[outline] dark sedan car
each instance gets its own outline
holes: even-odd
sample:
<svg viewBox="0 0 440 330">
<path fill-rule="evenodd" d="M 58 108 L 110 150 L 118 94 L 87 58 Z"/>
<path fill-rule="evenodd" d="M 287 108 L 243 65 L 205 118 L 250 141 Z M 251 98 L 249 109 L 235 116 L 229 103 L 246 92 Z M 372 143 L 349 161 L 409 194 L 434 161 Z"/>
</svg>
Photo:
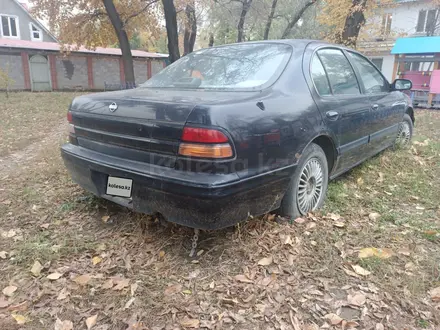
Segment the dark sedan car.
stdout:
<svg viewBox="0 0 440 330">
<path fill-rule="evenodd" d="M 189 54 L 166 68 L 137 89 L 86 95 L 75 98 L 69 109 L 70 142 L 62 147 L 62 155 L 73 180 L 92 193 L 140 212 L 159 212 L 169 221 L 200 229 L 217 229 L 233 225 L 251 215 L 258 215 L 277 209 L 282 215 L 294 218 L 321 207 L 325 197 L 328 181 L 390 146 L 408 144 L 412 136 L 414 114 L 410 99 L 400 91 L 412 88 L 409 80 L 397 80 L 391 85 L 367 58 L 353 50 L 316 41 L 298 40 L 282 40 L 236 44 L 205 49 Z"/>
</svg>

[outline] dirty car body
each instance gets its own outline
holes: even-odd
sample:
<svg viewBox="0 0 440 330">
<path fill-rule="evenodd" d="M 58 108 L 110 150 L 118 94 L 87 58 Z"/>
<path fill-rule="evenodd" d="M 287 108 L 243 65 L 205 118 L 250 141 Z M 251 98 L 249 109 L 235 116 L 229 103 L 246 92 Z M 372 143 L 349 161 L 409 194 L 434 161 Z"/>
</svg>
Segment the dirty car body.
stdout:
<svg viewBox="0 0 440 330">
<path fill-rule="evenodd" d="M 312 66 L 317 59 L 325 65 L 325 59 L 319 59 L 319 52 L 336 51 L 352 65 L 356 80 L 360 80 L 360 75 L 351 58 L 355 52 L 344 48 L 315 41 L 299 40 L 283 40 L 229 45 L 198 51 L 183 58 L 169 66 L 138 88 L 130 90 L 85 95 L 75 98 L 69 109 L 70 141 L 62 147 L 62 155 L 66 166 L 74 181 L 94 194 L 143 213 L 159 212 L 169 221 L 195 228 L 214 229 L 228 227 L 253 215 L 263 214 L 279 207 L 305 148 L 312 142 L 320 144 L 328 157 L 329 177 L 333 178 L 393 144 L 397 134 L 398 124 L 405 113 L 412 110 L 408 99 L 387 82 L 383 89 L 375 93 L 365 93 L 366 87 L 360 82 L 356 81 L 358 91 L 351 94 L 338 94 L 337 88 L 344 89 L 345 79 L 328 88 L 332 83 L 313 73 Z M 331 60 L 327 65 L 327 72 L 332 70 Z"/>
</svg>

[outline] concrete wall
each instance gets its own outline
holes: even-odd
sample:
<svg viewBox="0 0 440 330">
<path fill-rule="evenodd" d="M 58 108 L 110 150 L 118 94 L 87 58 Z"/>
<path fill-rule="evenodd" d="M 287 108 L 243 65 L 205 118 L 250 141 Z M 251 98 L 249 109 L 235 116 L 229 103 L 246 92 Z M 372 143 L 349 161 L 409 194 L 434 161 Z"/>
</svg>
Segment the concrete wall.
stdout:
<svg viewBox="0 0 440 330">
<path fill-rule="evenodd" d="M 97 89 L 104 89 L 105 83 L 110 84 L 121 84 L 120 73 L 119 58 L 93 57 L 93 73 L 94 87 Z"/>
<path fill-rule="evenodd" d="M 20 37 L 19 39 L 24 40 L 31 40 L 30 29 L 29 24 L 30 22 L 37 23 L 19 4 L 12 0 L 0 0 L 0 14 L 15 16 L 18 18 L 19 33 Z M 51 36 L 42 29 L 41 28 L 43 36 L 43 41 L 48 42 L 57 42 Z M 41 27 L 36 24 L 39 28 Z"/>
<path fill-rule="evenodd" d="M 137 85 L 144 83 L 148 78 L 148 62 L 145 60 L 134 60 L 134 68 L 136 84 Z"/>
<path fill-rule="evenodd" d="M 56 70 L 58 86 L 59 89 L 72 89 L 80 87 L 84 89 L 88 89 L 88 73 L 87 58 L 79 56 L 67 56 L 69 57 L 57 56 L 56 59 Z"/>
<path fill-rule="evenodd" d="M 5 55 L 0 54 L 0 69 L 5 72 L 7 72 L 9 77 L 14 81 L 11 86 L 8 87 L 11 89 L 25 89 L 25 85 L 24 78 L 22 60 L 21 56 L 18 54 L 3 54 Z M 0 88 L 4 88 L 2 85 Z"/>
</svg>

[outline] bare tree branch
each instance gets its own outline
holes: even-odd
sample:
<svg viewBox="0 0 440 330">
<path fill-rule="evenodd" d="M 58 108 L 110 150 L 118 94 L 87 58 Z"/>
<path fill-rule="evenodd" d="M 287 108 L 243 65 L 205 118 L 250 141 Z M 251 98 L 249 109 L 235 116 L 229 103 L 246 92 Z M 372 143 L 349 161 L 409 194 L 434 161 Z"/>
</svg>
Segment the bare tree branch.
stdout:
<svg viewBox="0 0 440 330">
<path fill-rule="evenodd" d="M 158 0 L 150 0 L 152 1 L 148 1 L 144 7 L 139 11 L 135 13 L 132 14 L 125 19 L 123 23 L 124 26 L 132 19 L 138 16 L 147 11 L 150 6 L 158 2 Z"/>
</svg>

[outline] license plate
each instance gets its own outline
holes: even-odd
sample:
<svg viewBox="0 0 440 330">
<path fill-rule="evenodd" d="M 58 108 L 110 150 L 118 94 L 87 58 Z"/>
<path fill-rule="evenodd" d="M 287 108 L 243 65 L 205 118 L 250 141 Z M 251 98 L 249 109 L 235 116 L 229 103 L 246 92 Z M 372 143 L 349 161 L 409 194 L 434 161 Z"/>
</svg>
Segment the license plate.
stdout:
<svg viewBox="0 0 440 330">
<path fill-rule="evenodd" d="M 123 178 L 113 177 L 109 176 L 108 178 L 106 194 L 111 195 L 123 197 L 131 197 L 132 185 L 132 180 Z"/>
</svg>

